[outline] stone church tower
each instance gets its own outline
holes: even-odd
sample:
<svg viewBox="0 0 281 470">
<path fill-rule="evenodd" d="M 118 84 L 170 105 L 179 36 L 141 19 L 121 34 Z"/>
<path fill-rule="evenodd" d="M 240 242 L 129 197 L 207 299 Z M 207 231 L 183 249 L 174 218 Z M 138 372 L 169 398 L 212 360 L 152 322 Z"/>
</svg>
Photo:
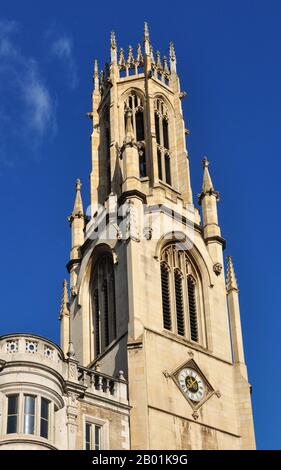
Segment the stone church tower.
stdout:
<svg viewBox="0 0 281 470">
<path fill-rule="evenodd" d="M 143 49 L 140 43 L 134 51 L 130 45 L 126 56 L 123 49 L 118 50 L 115 35 L 111 34 L 110 63 L 99 73 L 96 60 L 94 65 L 92 111 L 88 114 L 93 124 L 91 140 L 92 154 L 92 169 L 90 177 L 90 208 L 86 216 L 82 205 L 80 180 L 76 185 L 76 200 L 70 219 L 72 238 L 71 256 L 68 265 L 71 293 L 70 314 L 61 314 L 61 347 L 65 352 L 72 345 L 81 364 L 113 377 L 122 369 L 128 382 L 130 413 L 130 440 L 132 449 L 251 449 L 255 447 L 250 391 L 244 357 L 237 284 L 232 261 L 228 256 L 226 279 L 223 254 L 225 244 L 218 221 L 217 206 L 219 195 L 212 183 L 207 159 L 203 159 L 203 188 L 198 200 L 202 213 L 195 207 L 190 181 L 189 158 L 186 146 L 186 129 L 181 107 L 185 92 L 181 91 L 174 46 L 170 43 L 168 59 L 153 50 L 147 24 L 145 24 Z"/>
<path fill-rule="evenodd" d="M 173 43 L 169 48 L 169 60 L 153 50 L 146 23 L 143 44 L 134 49 L 130 45 L 126 57 L 122 48 L 118 50 L 115 35 L 111 34 L 110 62 L 99 75 L 97 61 L 94 66 L 92 111 L 88 114 L 92 121 L 92 169 L 90 177 L 90 205 L 87 211 L 82 205 L 81 182 L 77 179 L 75 203 L 69 219 L 72 238 L 69 264 L 70 286 L 64 281 L 60 313 L 61 347 L 38 335 L 14 333 L 0 337 L 0 449 L 77 449 L 96 450 L 111 449 L 177 450 L 200 449 L 254 449 L 255 445 L 250 389 L 244 357 L 237 283 L 231 256 L 227 260 L 227 271 L 225 276 L 223 251 L 225 247 L 218 220 L 217 207 L 219 196 L 212 183 L 207 159 L 203 159 L 203 186 L 198 201 L 202 211 L 195 207 L 190 181 L 189 158 L 186 148 L 186 133 L 181 102 L 185 95 L 180 86 Z"/>
</svg>

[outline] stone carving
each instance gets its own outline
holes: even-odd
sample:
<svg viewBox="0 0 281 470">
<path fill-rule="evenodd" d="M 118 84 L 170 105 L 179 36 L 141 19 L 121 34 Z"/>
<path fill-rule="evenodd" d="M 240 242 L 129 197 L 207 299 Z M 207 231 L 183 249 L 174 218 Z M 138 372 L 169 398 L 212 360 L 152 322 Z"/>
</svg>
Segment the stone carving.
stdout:
<svg viewBox="0 0 281 470">
<path fill-rule="evenodd" d="M 25 346 L 26 352 L 33 354 L 37 352 L 38 347 L 38 343 L 35 341 L 26 340 L 26 348 Z"/>
<path fill-rule="evenodd" d="M 222 264 L 218 262 L 214 264 L 213 269 L 213 270 L 218 277 L 221 274 L 222 270 Z"/>
<path fill-rule="evenodd" d="M 49 359 L 53 359 L 53 355 L 54 353 L 53 349 L 46 345 L 44 345 L 44 357 L 48 358 Z"/>
<path fill-rule="evenodd" d="M 152 235 L 153 231 L 152 227 L 145 227 L 143 231 L 143 234 L 146 240 L 150 240 L 152 239 Z"/>
<path fill-rule="evenodd" d="M 195 419 L 193 420 L 197 420 L 199 417 L 199 413 L 195 410 L 194 412 L 193 410 L 192 417 Z"/>
<path fill-rule="evenodd" d="M 8 340 L 6 343 L 6 351 L 9 353 L 13 353 L 18 352 L 18 340 Z"/>
</svg>

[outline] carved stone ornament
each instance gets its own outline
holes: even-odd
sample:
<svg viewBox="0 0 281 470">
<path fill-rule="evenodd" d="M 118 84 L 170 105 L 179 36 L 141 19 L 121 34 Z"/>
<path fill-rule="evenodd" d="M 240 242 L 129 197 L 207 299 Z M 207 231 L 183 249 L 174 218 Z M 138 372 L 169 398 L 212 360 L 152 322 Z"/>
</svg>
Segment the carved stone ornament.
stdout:
<svg viewBox="0 0 281 470">
<path fill-rule="evenodd" d="M 78 287 L 74 286 L 72 287 L 71 288 L 71 295 L 74 297 L 76 297 L 78 292 L 77 289 L 77 288 Z"/>
<path fill-rule="evenodd" d="M 143 229 L 143 233 L 146 240 L 150 240 L 152 239 L 152 235 L 153 231 L 152 227 L 146 227 Z"/>
<path fill-rule="evenodd" d="M 192 417 L 195 419 L 193 420 L 197 420 L 199 417 L 199 413 L 195 410 L 192 414 Z"/>
<path fill-rule="evenodd" d="M 222 264 L 218 262 L 214 264 L 213 269 L 213 270 L 218 277 L 221 274 L 222 270 Z"/>
</svg>

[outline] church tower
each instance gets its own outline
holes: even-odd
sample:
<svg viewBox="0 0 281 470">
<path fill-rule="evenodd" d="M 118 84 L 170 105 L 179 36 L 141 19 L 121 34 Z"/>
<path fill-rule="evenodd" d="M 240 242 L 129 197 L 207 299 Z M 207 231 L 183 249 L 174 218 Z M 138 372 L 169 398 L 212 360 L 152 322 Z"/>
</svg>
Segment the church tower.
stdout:
<svg viewBox="0 0 281 470">
<path fill-rule="evenodd" d="M 70 298 L 66 295 L 60 317 L 62 334 L 61 347 L 67 353 L 69 346 L 82 366 L 116 377 L 121 369 L 128 382 L 130 413 L 130 443 L 132 449 L 254 449 L 255 445 L 250 390 L 244 358 L 237 283 L 232 258 L 228 257 L 226 276 L 223 255 L 225 245 L 218 220 L 217 205 L 219 197 L 210 177 L 208 159 L 203 159 L 203 185 L 198 201 L 202 211 L 195 207 L 190 181 L 189 158 L 186 146 L 186 131 L 181 102 L 186 93 L 181 91 L 174 45 L 170 42 L 168 58 L 153 50 L 148 28 L 145 23 L 143 44 L 125 51 L 117 46 L 115 34 L 111 32 L 110 61 L 99 73 L 98 62 L 94 63 L 92 111 L 88 114 L 93 124 L 91 137 L 92 167 L 90 178 L 90 209 L 84 212 L 81 194 L 81 182 L 77 180 L 75 204 L 69 220 L 72 234 L 72 245 L 68 268 L 70 275 Z"/>
</svg>

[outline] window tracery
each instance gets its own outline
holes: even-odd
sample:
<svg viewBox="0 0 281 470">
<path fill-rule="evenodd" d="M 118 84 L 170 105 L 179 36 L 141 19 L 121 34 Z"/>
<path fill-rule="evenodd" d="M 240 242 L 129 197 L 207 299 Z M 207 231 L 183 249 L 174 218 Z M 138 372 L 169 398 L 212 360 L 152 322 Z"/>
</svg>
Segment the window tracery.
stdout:
<svg viewBox="0 0 281 470">
<path fill-rule="evenodd" d="M 154 110 L 155 126 L 157 150 L 158 176 L 160 180 L 165 182 L 170 185 L 172 184 L 171 178 L 170 159 L 169 129 L 169 123 L 168 110 L 163 100 L 159 97 L 155 99 Z"/>
</svg>

